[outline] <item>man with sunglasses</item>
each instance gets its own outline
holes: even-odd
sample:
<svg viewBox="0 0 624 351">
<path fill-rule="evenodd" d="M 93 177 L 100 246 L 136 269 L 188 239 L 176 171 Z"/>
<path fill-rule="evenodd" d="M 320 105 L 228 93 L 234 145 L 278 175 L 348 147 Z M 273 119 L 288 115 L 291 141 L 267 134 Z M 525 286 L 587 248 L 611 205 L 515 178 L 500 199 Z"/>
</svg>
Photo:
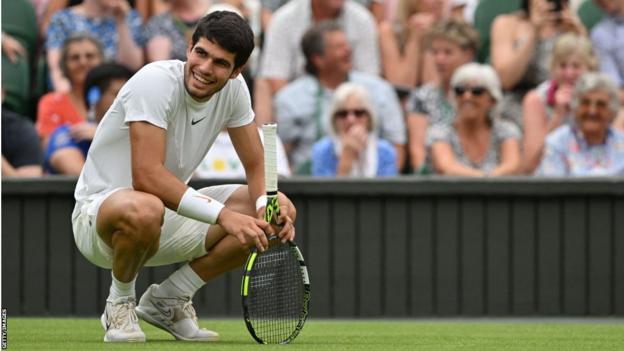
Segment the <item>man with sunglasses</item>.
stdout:
<svg viewBox="0 0 624 351">
<path fill-rule="evenodd" d="M 279 132 L 295 174 L 310 174 L 312 144 L 327 134 L 322 121 L 329 108 L 334 92 L 339 85 L 348 81 L 365 87 L 372 99 L 372 105 L 379 119 L 378 136 L 388 140 L 393 146 L 397 155 L 397 170 L 402 169 L 406 139 L 405 123 L 399 100 L 392 86 L 382 79 L 374 75 L 353 70 L 352 61 L 352 49 L 342 28 L 333 22 L 322 22 L 308 30 L 304 35 L 301 43 L 306 62 L 306 75 L 290 83 L 277 94 L 274 103 L 276 120 L 280 125 Z"/>
</svg>

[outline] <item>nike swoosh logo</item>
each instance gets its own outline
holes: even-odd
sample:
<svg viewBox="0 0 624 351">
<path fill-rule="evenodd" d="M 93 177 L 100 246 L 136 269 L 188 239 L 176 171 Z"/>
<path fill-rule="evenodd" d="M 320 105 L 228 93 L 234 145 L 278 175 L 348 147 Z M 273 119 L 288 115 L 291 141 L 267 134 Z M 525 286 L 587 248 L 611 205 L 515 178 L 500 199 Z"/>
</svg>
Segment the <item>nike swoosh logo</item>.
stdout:
<svg viewBox="0 0 624 351">
<path fill-rule="evenodd" d="M 171 319 L 173 316 L 173 312 L 171 308 L 172 307 L 165 306 L 160 303 L 155 303 L 154 305 L 158 311 L 162 313 L 167 319 Z"/>
<path fill-rule="evenodd" d="M 192 125 L 195 125 L 205 119 L 207 117 L 204 117 L 198 120 L 194 120 L 194 118 L 191 122 Z"/>
</svg>

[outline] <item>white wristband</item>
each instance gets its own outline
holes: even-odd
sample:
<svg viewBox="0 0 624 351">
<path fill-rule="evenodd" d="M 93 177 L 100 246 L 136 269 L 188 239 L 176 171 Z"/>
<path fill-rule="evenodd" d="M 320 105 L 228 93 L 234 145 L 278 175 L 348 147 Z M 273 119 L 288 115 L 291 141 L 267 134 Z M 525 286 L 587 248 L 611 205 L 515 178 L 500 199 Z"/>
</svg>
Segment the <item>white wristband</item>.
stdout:
<svg viewBox="0 0 624 351">
<path fill-rule="evenodd" d="M 208 196 L 200 193 L 194 189 L 189 187 L 184 194 L 179 204 L 177 212 L 180 215 L 208 223 L 212 224 L 216 223 L 219 215 L 224 206 L 223 204 L 216 200 L 211 198 Z"/>
<path fill-rule="evenodd" d="M 262 195 L 258 197 L 255 204 L 256 210 L 257 211 L 259 211 L 261 208 L 266 206 L 267 204 L 268 199 L 267 195 Z"/>
</svg>

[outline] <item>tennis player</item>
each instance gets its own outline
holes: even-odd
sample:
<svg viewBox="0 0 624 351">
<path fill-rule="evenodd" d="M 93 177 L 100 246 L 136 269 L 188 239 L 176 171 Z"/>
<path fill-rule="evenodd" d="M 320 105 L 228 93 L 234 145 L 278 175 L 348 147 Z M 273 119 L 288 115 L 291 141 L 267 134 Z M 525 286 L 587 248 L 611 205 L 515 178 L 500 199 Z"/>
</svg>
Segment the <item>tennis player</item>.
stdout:
<svg viewBox="0 0 624 351">
<path fill-rule="evenodd" d="M 76 204 L 72 217 L 75 241 L 81 253 L 95 265 L 112 270 L 112 282 L 101 321 L 105 331 L 104 342 L 143 342 L 146 338 L 138 323 L 138 317 L 172 334 L 177 340 L 212 341 L 218 339 L 218 333 L 199 328 L 192 300 L 194 293 L 208 281 L 223 273 L 243 264 L 250 247 L 256 246 L 261 252 L 268 247 L 267 234 L 277 234 L 282 241 L 294 239 L 296 209 L 284 195 L 280 194 L 282 227 L 274 228 L 262 219 L 265 202 L 263 151 L 251 107 L 249 92 L 240 73 L 253 48 L 253 34 L 246 22 L 233 12 L 214 12 L 200 20 L 189 45 L 186 61 L 160 61 L 145 66 L 127 82 L 99 125 L 75 191 Z M 196 190 L 185 185 L 223 127 L 228 129 L 231 139 L 246 171 L 247 185 L 223 185 Z M 161 283 L 151 285 L 135 305 L 135 280 L 141 267 L 172 264 L 177 262 L 189 262 Z"/>
</svg>

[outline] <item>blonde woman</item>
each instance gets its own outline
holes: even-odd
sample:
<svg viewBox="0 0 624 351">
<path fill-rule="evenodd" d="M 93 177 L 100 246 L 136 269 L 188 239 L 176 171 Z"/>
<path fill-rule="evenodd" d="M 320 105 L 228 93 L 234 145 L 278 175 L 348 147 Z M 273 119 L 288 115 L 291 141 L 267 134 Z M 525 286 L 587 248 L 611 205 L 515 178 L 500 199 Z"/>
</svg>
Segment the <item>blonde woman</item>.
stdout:
<svg viewBox="0 0 624 351">
<path fill-rule="evenodd" d="M 523 101 L 523 122 L 524 128 L 523 147 L 524 153 L 522 167 L 525 173 L 532 173 L 539 164 L 543 149 L 546 135 L 561 125 L 569 121 L 571 112 L 570 104 L 575 83 L 586 71 L 593 70 L 597 67 L 597 59 L 593 52 L 591 43 L 587 38 L 569 33 L 558 38 L 553 50 L 550 68 L 551 78 L 541 84 L 526 95 Z"/>
<path fill-rule="evenodd" d="M 343 83 L 336 91 L 329 112 L 325 118 L 328 135 L 314 144 L 312 154 L 312 176 L 343 176 L 362 177 L 391 176 L 397 174 L 396 153 L 393 146 L 387 141 L 376 137 L 376 131 L 377 119 L 371 103 L 371 99 L 366 89 L 353 83 Z"/>
<path fill-rule="evenodd" d="M 426 52 L 424 40 L 434 23 L 448 15 L 448 0 L 399 0 L 394 21 L 383 21 L 379 26 L 379 40 L 383 75 L 391 83 L 399 87 L 413 88 L 427 82 L 436 81 L 435 69 L 432 55 Z"/>
<path fill-rule="evenodd" d="M 457 114 L 453 123 L 449 125 L 440 124 L 432 126 L 428 133 L 428 144 L 431 151 L 433 167 L 437 174 L 460 176 L 496 176 L 516 174 L 520 166 L 520 133 L 517 127 L 511 122 L 495 118 L 497 104 L 502 96 L 499 79 L 491 66 L 473 63 L 469 63 L 459 68 L 454 74 L 451 80 L 454 104 Z"/>
</svg>

